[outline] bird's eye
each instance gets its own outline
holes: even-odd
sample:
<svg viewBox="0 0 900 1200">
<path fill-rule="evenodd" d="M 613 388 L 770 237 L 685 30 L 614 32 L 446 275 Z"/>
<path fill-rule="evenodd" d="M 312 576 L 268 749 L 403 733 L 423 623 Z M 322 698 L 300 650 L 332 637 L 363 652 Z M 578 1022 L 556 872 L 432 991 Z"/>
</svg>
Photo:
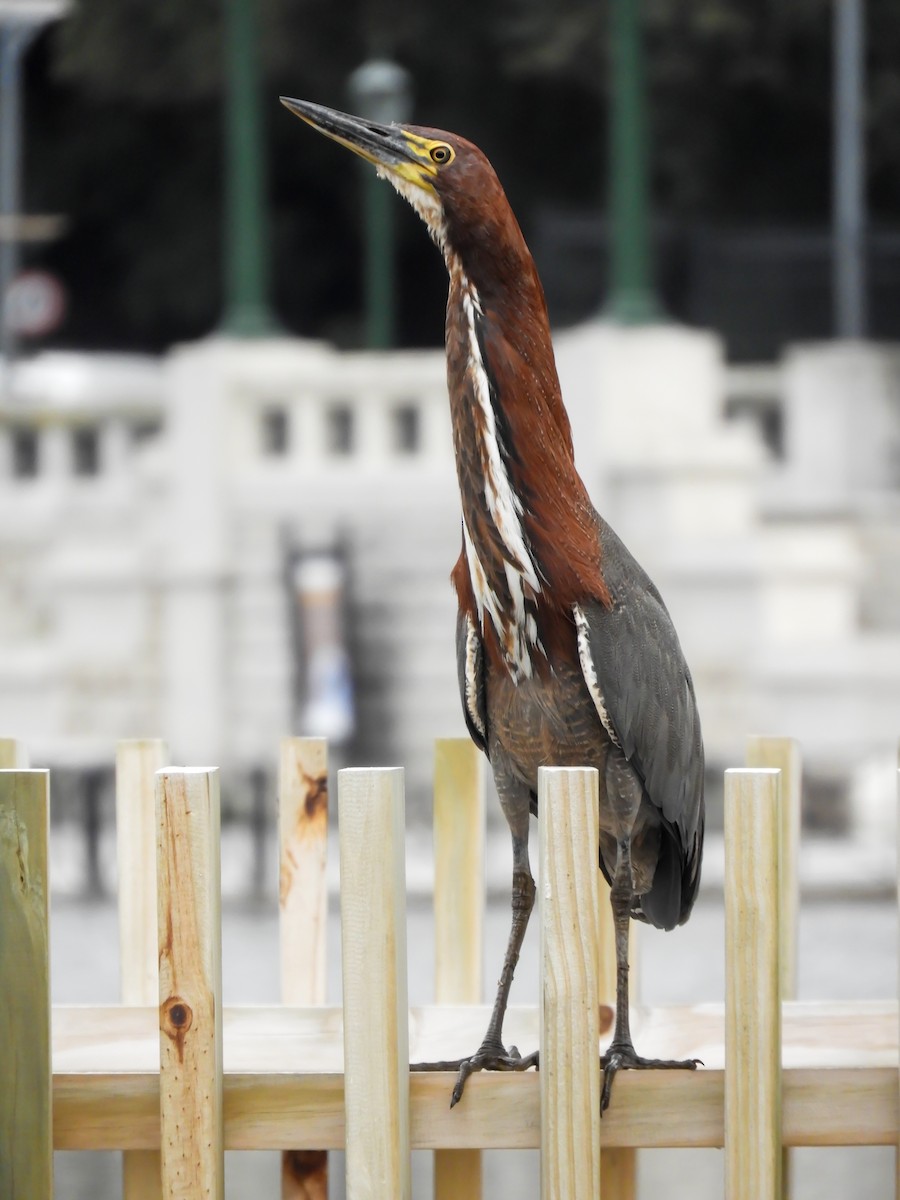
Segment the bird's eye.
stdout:
<svg viewBox="0 0 900 1200">
<path fill-rule="evenodd" d="M 441 144 L 431 148 L 430 153 L 431 160 L 440 166 L 451 161 L 453 154 L 451 147 L 445 144 Z"/>
</svg>

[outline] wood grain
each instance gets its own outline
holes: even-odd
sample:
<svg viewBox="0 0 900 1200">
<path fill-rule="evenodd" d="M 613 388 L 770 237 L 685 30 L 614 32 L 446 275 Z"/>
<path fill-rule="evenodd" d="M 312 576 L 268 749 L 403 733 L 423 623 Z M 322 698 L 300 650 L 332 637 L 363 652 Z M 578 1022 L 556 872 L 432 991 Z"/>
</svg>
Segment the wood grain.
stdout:
<svg viewBox="0 0 900 1200">
<path fill-rule="evenodd" d="M 779 884 L 780 934 L 779 951 L 782 999 L 794 999 L 797 993 L 799 886 L 798 860 L 801 820 L 802 760 L 799 743 L 789 737 L 751 736 L 747 743 L 746 762 L 748 767 L 778 769 L 781 773 L 779 797 Z"/>
<path fill-rule="evenodd" d="M 49 892 L 48 866 L 49 774 L 42 770 L 0 770 L 0 1046 L 2 1050 L 2 1084 L 0 1088 L 0 1196 L 5 1200 L 53 1200 L 51 1039 L 48 916 Z"/>
<path fill-rule="evenodd" d="M 480 1003 L 482 996 L 484 893 L 484 759 L 470 739 L 438 739 L 435 748 L 434 837 L 435 861 L 435 997 L 440 1004 Z"/>
<path fill-rule="evenodd" d="M 283 738 L 280 748 L 278 806 L 279 863 L 279 930 L 282 1001 L 290 1005 L 323 1005 L 326 999 L 326 958 L 328 899 L 326 878 L 328 817 L 327 744 L 323 738 Z M 328 1188 L 327 1153 L 323 1150 L 286 1150 L 281 1157 L 281 1200 L 327 1200 Z"/>
<path fill-rule="evenodd" d="M 541 1084 L 541 1156 L 542 1200 L 600 1197 L 600 1094 L 599 899 L 597 857 L 599 841 L 598 775 L 596 769 L 541 767 L 538 774 L 540 850 L 541 998 L 540 1080 Z"/>
<path fill-rule="evenodd" d="M 779 772 L 771 769 L 738 769 L 725 772 L 725 880 L 726 1014 L 725 1047 L 726 1087 L 725 1119 L 726 1197 L 730 1200 L 774 1200 L 780 1196 L 782 1156 L 781 1006 L 779 960 Z"/>
<path fill-rule="evenodd" d="M 340 1008 L 296 1009 L 279 1006 L 243 1006 L 224 1010 L 225 1089 L 225 1136 L 228 1149 L 343 1148 L 344 1142 L 342 1016 Z M 783 1135 L 786 1146 L 895 1145 L 898 1131 L 897 1058 L 897 1001 L 793 1002 L 783 1006 Z M 53 1012 L 54 1140 L 59 1149 L 155 1148 L 160 1141 L 158 1009 L 55 1006 Z M 622 1072 L 616 1081 L 615 1102 L 601 1120 L 602 1147 L 722 1147 L 724 1143 L 724 1005 L 633 1009 L 633 1029 L 646 1055 L 702 1058 L 706 1065 L 695 1072 Z M 465 1102 L 450 1111 L 446 1100 L 454 1078 L 444 1073 L 411 1075 L 411 1148 L 538 1148 L 540 1143 L 539 1077 L 528 1074 L 481 1073 L 468 1079 Z M 489 1006 L 427 1006 L 410 1010 L 410 1049 L 416 1059 L 445 1059 L 478 1042 L 487 1024 Z M 538 1009 L 511 1005 L 506 1016 L 510 1040 L 522 1046 L 538 1043 Z"/>
<path fill-rule="evenodd" d="M 780 991 L 783 1000 L 795 999 L 797 992 L 799 910 L 799 879 L 798 862 L 801 821 L 802 758 L 799 743 L 792 738 L 753 735 L 747 739 L 746 761 L 747 767 L 767 767 L 779 770 L 779 910 L 780 914 L 779 937 Z M 792 1164 L 790 1152 L 784 1149 L 782 1160 L 781 1200 L 790 1200 L 792 1193 Z"/>
<path fill-rule="evenodd" d="M 434 905 L 435 931 L 435 1001 L 440 1004 L 479 1004 L 482 998 L 485 812 L 484 759 L 470 738 L 437 739 L 435 749 L 434 832 L 435 874 Z M 480 1200 L 483 1188 L 482 1154 L 479 1150 L 436 1151 L 434 1165 L 434 1200 Z"/>
<path fill-rule="evenodd" d="M 222 1078 L 223 1058 L 221 984 L 220 824 L 218 771 L 212 769 L 165 768 L 157 774 L 159 971 L 160 1137 L 163 1192 L 169 1198 L 222 1200 L 224 1193 L 224 1155 Z"/>
<path fill-rule="evenodd" d="M 116 748 L 116 813 L 120 965 L 122 1003 L 132 1005 L 156 1004 L 158 996 L 158 932 L 156 856 L 157 834 L 156 803 L 156 773 L 164 766 L 167 755 L 165 742 L 155 739 L 121 741 Z"/>
<path fill-rule="evenodd" d="M 121 995 L 124 1005 L 155 1005 L 158 997 L 158 933 L 157 910 L 155 774 L 164 765 L 167 755 L 165 743 L 158 739 L 120 740 L 116 755 L 116 813 L 120 966 Z M 123 1154 L 123 1200 L 158 1200 L 162 1193 L 160 1156 L 157 1152 L 134 1151 Z"/>
<path fill-rule="evenodd" d="M 409 1116 L 409 1042 L 406 961 L 404 795 L 402 769 L 344 769 L 338 776 L 341 890 L 346 1136 L 347 1200 L 410 1200 Z"/>
<path fill-rule="evenodd" d="M 323 738 L 283 738 L 280 751 L 278 820 L 280 873 L 279 904 L 282 1001 L 292 1005 L 320 1005 L 325 1002 L 326 974 L 327 897 L 326 876 L 328 812 L 327 745 Z"/>
</svg>

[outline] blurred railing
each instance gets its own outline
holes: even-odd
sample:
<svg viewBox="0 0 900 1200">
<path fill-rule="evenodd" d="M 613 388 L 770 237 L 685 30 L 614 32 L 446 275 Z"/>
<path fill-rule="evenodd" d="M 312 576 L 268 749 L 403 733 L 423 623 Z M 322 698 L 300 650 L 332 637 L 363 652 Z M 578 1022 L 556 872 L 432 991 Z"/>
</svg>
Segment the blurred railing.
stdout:
<svg viewBox="0 0 900 1200">
<path fill-rule="evenodd" d="M 283 1197 L 327 1196 L 327 1149 L 346 1148 L 347 1193 L 355 1197 L 409 1197 L 410 1149 L 438 1150 L 435 1195 L 479 1197 L 481 1149 L 541 1147 L 543 1198 L 634 1196 L 634 1152 L 640 1147 L 723 1146 L 729 1200 L 765 1200 L 783 1195 L 783 1155 L 792 1146 L 895 1144 L 898 1132 L 897 1003 L 797 1003 L 793 996 L 799 760 L 794 742 L 753 738 L 747 767 L 725 773 L 725 1003 L 634 1010 L 639 1048 L 644 1055 L 703 1059 L 698 1071 L 625 1072 L 617 1080 L 612 1106 L 600 1121 L 600 1043 L 612 1025 L 614 980 L 606 903 L 597 869 L 598 783 L 594 770 L 544 768 L 540 776 L 540 915 L 543 970 L 540 1008 L 511 1008 L 505 1035 L 519 1046 L 541 1045 L 541 1072 L 473 1075 L 460 1106 L 449 1109 L 452 1075 L 408 1072 L 409 1061 L 456 1058 L 476 1048 L 488 1020 L 479 998 L 483 895 L 482 765 L 469 742 L 439 742 L 435 788 L 437 1005 L 410 1009 L 407 1004 L 403 771 L 395 768 L 339 772 L 343 1007 L 325 1006 L 327 771 L 322 741 L 287 738 L 280 756 L 280 891 L 283 1007 L 222 1008 L 218 770 L 167 767 L 162 742 L 123 742 L 116 761 L 122 1007 L 50 1007 L 48 953 L 49 772 L 27 769 L 22 744 L 0 740 L 0 975 L 4 1053 L 0 1094 L 0 1196 L 50 1200 L 54 1149 L 125 1149 L 125 1197 L 223 1195 L 223 1149 L 284 1150 Z"/>
</svg>

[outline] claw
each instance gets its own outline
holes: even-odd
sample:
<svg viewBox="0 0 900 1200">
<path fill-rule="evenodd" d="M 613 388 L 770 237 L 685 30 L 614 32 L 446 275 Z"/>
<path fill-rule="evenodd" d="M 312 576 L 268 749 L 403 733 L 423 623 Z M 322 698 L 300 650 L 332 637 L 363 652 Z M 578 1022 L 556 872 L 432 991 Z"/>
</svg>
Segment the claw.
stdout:
<svg viewBox="0 0 900 1200">
<path fill-rule="evenodd" d="M 458 1076 L 451 1095 L 450 1107 L 452 1108 L 461 1100 L 466 1082 L 470 1075 L 480 1070 L 509 1071 L 524 1071 L 532 1067 L 539 1068 L 539 1052 L 535 1051 L 525 1056 L 521 1055 L 517 1047 L 513 1046 L 506 1050 L 500 1045 L 484 1043 L 471 1057 L 455 1060 L 411 1064 L 410 1071 L 458 1071 Z"/>
<path fill-rule="evenodd" d="M 601 1058 L 604 1077 L 601 1095 L 601 1116 L 609 1106 L 613 1081 L 618 1070 L 631 1069 L 667 1070 L 672 1069 L 695 1070 L 698 1065 L 702 1065 L 702 1059 L 674 1060 L 646 1059 L 637 1055 L 631 1045 L 617 1045 L 613 1043 Z"/>
<path fill-rule="evenodd" d="M 472 1073 L 482 1070 L 507 1071 L 524 1071 L 533 1066 L 537 1068 L 539 1064 L 539 1052 L 535 1051 L 523 1057 L 515 1046 L 511 1046 L 508 1052 L 497 1053 L 496 1049 L 483 1047 L 470 1058 L 461 1061 L 457 1080 L 452 1093 L 450 1107 L 454 1107 L 462 1097 L 466 1081 Z"/>
</svg>

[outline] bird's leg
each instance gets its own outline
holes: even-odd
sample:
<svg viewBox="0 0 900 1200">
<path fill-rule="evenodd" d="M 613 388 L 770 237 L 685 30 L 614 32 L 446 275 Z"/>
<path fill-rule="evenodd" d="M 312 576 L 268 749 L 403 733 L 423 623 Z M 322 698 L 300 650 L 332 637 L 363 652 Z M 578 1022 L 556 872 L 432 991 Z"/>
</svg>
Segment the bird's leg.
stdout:
<svg viewBox="0 0 900 1200">
<path fill-rule="evenodd" d="M 534 904 L 536 890 L 529 864 L 527 838 L 513 837 L 514 859 L 512 893 L 512 921 L 509 939 L 490 1021 L 481 1049 L 495 1051 L 501 1055 L 505 1054 L 502 1042 L 502 1027 L 508 1002 L 509 993 L 527 927 Z"/>
<path fill-rule="evenodd" d="M 513 835 L 512 923 L 506 952 L 496 995 L 488 1027 L 480 1047 L 471 1057 L 457 1060 L 412 1064 L 410 1070 L 458 1070 L 458 1077 L 451 1096 L 451 1108 L 460 1100 L 469 1075 L 480 1070 L 525 1070 L 538 1064 L 538 1051 L 522 1057 L 515 1046 L 505 1049 L 502 1039 L 502 1029 L 512 981 L 534 902 L 536 890 L 529 863 L 527 833 L 521 837 Z"/>
<path fill-rule="evenodd" d="M 601 1115 L 609 1105 L 613 1081 L 618 1069 L 696 1069 L 699 1059 L 669 1060 L 647 1059 L 638 1056 L 634 1048 L 630 1031 L 628 942 L 630 913 L 633 900 L 633 884 L 631 864 L 630 837 L 623 837 L 617 841 L 617 863 L 610 894 L 614 925 L 617 969 L 616 976 L 616 1012 L 613 1038 L 606 1052 L 600 1060 L 605 1074 L 601 1096 Z"/>
</svg>

